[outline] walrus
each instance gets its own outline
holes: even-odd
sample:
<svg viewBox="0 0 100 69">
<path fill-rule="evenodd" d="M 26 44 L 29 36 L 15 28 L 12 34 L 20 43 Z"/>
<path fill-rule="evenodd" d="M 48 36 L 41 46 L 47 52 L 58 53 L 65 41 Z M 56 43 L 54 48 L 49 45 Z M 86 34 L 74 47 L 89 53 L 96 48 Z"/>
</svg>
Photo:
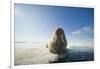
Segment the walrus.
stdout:
<svg viewBox="0 0 100 69">
<path fill-rule="evenodd" d="M 47 46 L 48 49 L 49 47 L 49 51 L 52 53 L 57 54 L 61 54 L 65 52 L 66 51 L 67 43 L 67 42 L 64 31 L 62 28 L 56 28 L 55 31 L 54 31 L 52 36 Z"/>
</svg>

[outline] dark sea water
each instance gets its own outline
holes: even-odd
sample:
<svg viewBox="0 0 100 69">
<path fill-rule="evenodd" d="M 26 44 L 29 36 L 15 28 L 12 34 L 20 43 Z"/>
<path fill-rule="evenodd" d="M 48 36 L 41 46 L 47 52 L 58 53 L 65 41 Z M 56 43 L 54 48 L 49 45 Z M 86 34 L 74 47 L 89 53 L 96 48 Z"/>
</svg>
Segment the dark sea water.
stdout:
<svg viewBox="0 0 100 69">
<path fill-rule="evenodd" d="M 62 58 L 60 58 L 56 61 L 50 63 L 57 63 L 70 62 L 75 62 L 88 61 L 93 61 L 94 59 L 94 49 L 93 48 L 81 47 L 83 48 L 79 47 L 75 46 L 75 47 L 70 48 L 68 53 L 66 57 Z"/>
</svg>

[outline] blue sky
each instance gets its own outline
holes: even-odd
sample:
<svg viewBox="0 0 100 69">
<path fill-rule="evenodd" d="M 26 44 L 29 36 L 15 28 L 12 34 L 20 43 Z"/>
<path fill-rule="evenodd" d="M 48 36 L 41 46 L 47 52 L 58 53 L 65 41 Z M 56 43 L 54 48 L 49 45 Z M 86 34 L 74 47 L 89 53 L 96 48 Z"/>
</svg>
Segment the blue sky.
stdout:
<svg viewBox="0 0 100 69">
<path fill-rule="evenodd" d="M 57 27 L 62 27 L 64 29 L 68 43 L 70 46 L 73 45 L 89 46 L 93 46 L 94 34 L 94 9 L 92 8 L 84 8 L 76 7 L 78 8 L 72 7 L 68 7 L 54 6 L 40 5 L 24 4 L 15 4 L 14 16 L 15 20 L 15 41 L 21 42 L 19 41 L 34 42 L 45 42 L 49 41 L 49 40 L 51 37 L 53 30 Z"/>
</svg>

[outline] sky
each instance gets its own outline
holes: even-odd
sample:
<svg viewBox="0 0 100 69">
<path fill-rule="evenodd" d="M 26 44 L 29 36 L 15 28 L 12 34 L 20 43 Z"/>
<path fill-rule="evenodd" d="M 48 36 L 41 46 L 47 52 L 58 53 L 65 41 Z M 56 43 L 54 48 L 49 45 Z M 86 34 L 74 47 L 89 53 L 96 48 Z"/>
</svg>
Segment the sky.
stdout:
<svg viewBox="0 0 100 69">
<path fill-rule="evenodd" d="M 91 46 L 92 48 L 94 41 L 94 9 L 92 8 L 73 7 L 56 6 L 42 5 L 26 4 L 20 4 L 16 3 L 14 6 L 14 16 L 15 32 L 15 41 L 18 42 L 48 42 L 50 39 L 54 29 L 57 27 L 59 27 L 63 28 L 66 36 L 67 42 L 68 40 L 68 45 L 73 46 L 73 45 L 86 46 Z"/>
</svg>

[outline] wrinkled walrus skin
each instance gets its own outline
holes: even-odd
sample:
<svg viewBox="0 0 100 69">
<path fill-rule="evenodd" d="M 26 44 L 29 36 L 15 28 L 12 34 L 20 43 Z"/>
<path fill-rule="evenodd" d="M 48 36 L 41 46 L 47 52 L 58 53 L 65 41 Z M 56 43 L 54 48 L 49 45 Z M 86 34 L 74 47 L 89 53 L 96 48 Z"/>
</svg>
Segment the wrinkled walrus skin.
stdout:
<svg viewBox="0 0 100 69">
<path fill-rule="evenodd" d="M 63 54 L 66 50 L 67 45 L 67 41 L 65 36 L 64 31 L 62 28 L 57 28 L 54 32 L 48 45 L 49 50 L 51 53 L 58 54 Z"/>
</svg>

